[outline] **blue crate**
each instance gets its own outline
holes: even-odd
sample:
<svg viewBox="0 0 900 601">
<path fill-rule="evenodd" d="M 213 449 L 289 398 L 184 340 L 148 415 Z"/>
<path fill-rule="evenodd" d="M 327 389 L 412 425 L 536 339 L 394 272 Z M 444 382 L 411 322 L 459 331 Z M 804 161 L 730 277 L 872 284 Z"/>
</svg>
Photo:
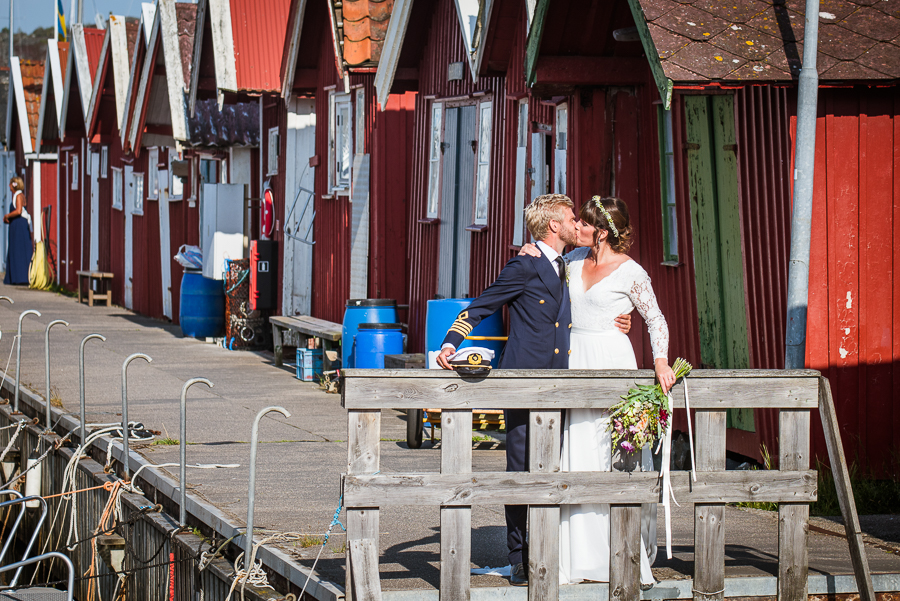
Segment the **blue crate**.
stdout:
<svg viewBox="0 0 900 601">
<path fill-rule="evenodd" d="M 323 353 L 322 349 L 311 349 L 297 348 L 296 374 L 297 378 L 304 381 L 315 381 L 317 376 L 321 376 L 323 371 Z"/>
</svg>

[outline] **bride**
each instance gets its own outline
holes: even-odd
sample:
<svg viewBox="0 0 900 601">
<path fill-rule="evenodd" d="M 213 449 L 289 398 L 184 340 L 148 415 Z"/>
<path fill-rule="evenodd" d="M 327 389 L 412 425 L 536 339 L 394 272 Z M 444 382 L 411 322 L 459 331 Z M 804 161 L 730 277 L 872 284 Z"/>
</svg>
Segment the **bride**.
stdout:
<svg viewBox="0 0 900 601">
<path fill-rule="evenodd" d="M 614 326 L 615 318 L 636 308 L 648 326 L 657 378 L 665 392 L 676 382 L 667 358 L 669 337 L 667 323 L 659 308 L 647 272 L 626 254 L 631 244 L 632 232 L 626 203 L 620 199 L 595 196 L 580 209 L 580 223 L 576 229 L 578 248 L 566 255 L 572 317 L 570 369 L 637 369 L 637 361 L 629 338 Z M 560 527 L 560 584 L 573 584 L 588 580 L 609 582 L 610 548 L 610 509 L 608 504 L 562 505 Z M 566 413 L 563 434 L 561 464 L 562 471 L 611 471 L 613 452 L 608 424 L 608 412 L 600 409 L 568 409 Z M 656 555 L 656 507 L 644 504 L 641 514 L 641 588 L 648 588 L 655 582 L 650 567 Z M 653 471 L 652 450 L 647 447 L 640 450 L 640 467 L 642 471 Z M 539 254 L 536 248 L 529 245 L 522 252 Z"/>
</svg>

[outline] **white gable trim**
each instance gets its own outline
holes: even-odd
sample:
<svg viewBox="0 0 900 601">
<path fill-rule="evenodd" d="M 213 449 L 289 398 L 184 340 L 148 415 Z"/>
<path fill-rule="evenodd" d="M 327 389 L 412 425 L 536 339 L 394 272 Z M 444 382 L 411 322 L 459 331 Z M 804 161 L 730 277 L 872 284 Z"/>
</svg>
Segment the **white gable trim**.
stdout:
<svg viewBox="0 0 900 601">
<path fill-rule="evenodd" d="M 381 58 L 377 70 L 374 83 L 376 90 L 376 98 L 383 112 L 385 109 L 396 72 L 402 47 L 410 17 L 413 0 L 396 0 L 394 4 L 391 17 L 383 46 Z"/>
<path fill-rule="evenodd" d="M 286 101 L 290 98 L 296 71 L 296 65 L 300 40 L 305 13 L 306 4 L 306 0 L 299 0 L 296 16 L 293 22 L 293 27 L 289 35 L 290 42 L 287 50 L 286 65 L 283 82 L 282 96 Z"/>
<path fill-rule="evenodd" d="M 128 46 L 125 16 L 110 15 L 109 24 L 110 48 L 116 96 L 117 122 L 121 125 L 124 116 L 129 78 Z"/>
<path fill-rule="evenodd" d="M 77 23 L 72 26 L 72 42 L 70 46 L 70 51 L 74 55 L 75 65 L 78 76 L 78 84 L 82 105 L 83 118 L 87 118 L 87 113 L 90 102 L 93 85 L 89 62 L 86 49 L 86 45 L 83 28 L 83 25 Z"/>
<path fill-rule="evenodd" d="M 155 20 L 155 4 L 143 3 L 138 35 L 130 68 L 125 94 L 125 100 L 123 118 L 119 125 L 120 131 L 120 143 L 124 149 L 128 136 L 129 124 L 133 116 L 131 109 L 134 101 L 132 97 L 133 83 L 140 75 L 138 63 L 141 55 L 139 44 L 142 39 L 145 43 L 144 61 L 146 61 L 150 39 L 151 29 Z"/>
<path fill-rule="evenodd" d="M 235 53 L 230 5 L 230 0 L 208 0 L 209 11 L 208 15 L 211 28 L 214 53 L 214 61 L 216 77 L 216 85 L 218 90 L 237 92 Z"/>
<path fill-rule="evenodd" d="M 159 28 L 159 10 L 152 23 L 150 39 L 145 54 L 136 97 L 133 102 L 128 139 L 128 143 L 133 153 L 135 149 L 138 128 L 142 126 L 141 119 L 144 104 L 147 100 L 147 89 L 150 85 L 149 78 L 149 73 L 152 65 L 156 59 L 156 50 L 158 42 Z M 132 78 L 137 74 L 133 71 Z"/>
<path fill-rule="evenodd" d="M 154 22 L 155 16 L 156 6 L 154 2 L 144 2 L 142 5 L 142 15 L 141 15 L 143 27 L 142 28 L 144 35 L 145 46 L 150 44 L 151 30 L 145 25 Z"/>
<path fill-rule="evenodd" d="M 180 53 L 180 43 L 179 45 L 175 0 L 160 0 L 158 8 L 160 16 L 160 31 L 166 74 L 169 102 L 173 132 L 173 137 L 177 140 L 188 141 L 185 106 L 185 88 L 183 66 Z"/>
<path fill-rule="evenodd" d="M 192 64 L 195 68 L 192 69 L 189 92 L 188 104 L 190 115 L 194 115 L 199 78 L 200 69 L 195 66 L 199 65 L 202 55 L 203 40 L 205 35 L 205 29 L 206 15 L 208 11 L 208 0 L 198 0 L 198 4 L 195 27 L 194 47 L 192 53 Z"/>
<path fill-rule="evenodd" d="M 60 59 L 59 53 L 58 42 L 48 40 L 48 51 L 50 70 L 54 94 L 55 106 L 57 113 L 57 124 L 61 116 L 63 103 L 64 83 L 62 75 Z"/>
<path fill-rule="evenodd" d="M 54 105 L 50 110 L 55 111 L 57 127 L 59 126 L 62 103 L 63 87 L 64 83 L 61 75 L 58 43 L 53 40 L 48 40 L 48 49 L 42 86 L 42 91 L 36 139 L 36 152 L 40 154 L 45 118 L 47 118 L 49 91 L 53 90 Z"/>
<path fill-rule="evenodd" d="M 90 103 L 85 120 L 85 130 L 89 133 L 91 123 L 99 101 L 100 88 L 104 77 L 104 69 L 106 65 L 107 57 L 109 50 L 111 30 L 107 28 L 98 63 L 97 71 L 95 74 Z"/>
<path fill-rule="evenodd" d="M 16 107 L 16 115 L 18 119 L 19 129 L 23 142 L 23 153 L 32 153 L 33 149 L 30 132 L 28 126 L 27 113 L 19 58 L 14 56 L 10 62 L 10 74 L 14 90 L 14 96 Z M 8 147 L 11 146 L 12 136 L 11 117 L 8 121 L 7 132 Z M 8 116 L 12 117 L 11 110 Z"/>
<path fill-rule="evenodd" d="M 484 37 L 489 28 L 491 14 L 493 7 L 493 0 L 455 0 L 456 8 L 460 23 L 460 27 L 468 62 L 472 76 L 473 82 L 477 81 L 484 54 Z M 477 23 L 478 14 L 483 5 L 483 24 L 479 27 Z"/>
</svg>

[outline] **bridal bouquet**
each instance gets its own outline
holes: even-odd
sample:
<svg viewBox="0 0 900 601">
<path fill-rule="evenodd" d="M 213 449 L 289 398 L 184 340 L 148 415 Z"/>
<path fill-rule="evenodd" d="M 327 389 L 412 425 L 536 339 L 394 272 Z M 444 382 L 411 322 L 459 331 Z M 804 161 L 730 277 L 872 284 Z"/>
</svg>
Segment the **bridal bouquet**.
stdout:
<svg viewBox="0 0 900 601">
<path fill-rule="evenodd" d="M 632 452 L 663 438 L 672 414 L 667 395 L 663 393 L 660 384 L 640 385 L 629 390 L 627 394 L 621 397 L 623 400 L 611 408 L 611 417 L 608 429 L 612 432 L 613 449 L 618 447 L 627 452 Z M 685 376 L 691 371 L 692 366 L 682 358 L 678 358 L 673 367 L 676 380 Z"/>
</svg>

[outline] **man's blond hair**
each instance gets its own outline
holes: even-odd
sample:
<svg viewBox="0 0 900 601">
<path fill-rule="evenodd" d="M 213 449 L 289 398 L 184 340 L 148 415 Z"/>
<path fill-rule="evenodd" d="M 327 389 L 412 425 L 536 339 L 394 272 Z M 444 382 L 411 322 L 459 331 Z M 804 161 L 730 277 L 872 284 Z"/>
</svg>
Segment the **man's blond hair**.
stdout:
<svg viewBox="0 0 900 601">
<path fill-rule="evenodd" d="M 548 194 L 537 197 L 525 210 L 525 220 L 526 226 L 534 239 L 539 242 L 549 235 L 549 222 L 554 219 L 561 223 L 566 219 L 565 208 L 573 208 L 574 204 L 570 198 L 562 194 Z"/>
</svg>

